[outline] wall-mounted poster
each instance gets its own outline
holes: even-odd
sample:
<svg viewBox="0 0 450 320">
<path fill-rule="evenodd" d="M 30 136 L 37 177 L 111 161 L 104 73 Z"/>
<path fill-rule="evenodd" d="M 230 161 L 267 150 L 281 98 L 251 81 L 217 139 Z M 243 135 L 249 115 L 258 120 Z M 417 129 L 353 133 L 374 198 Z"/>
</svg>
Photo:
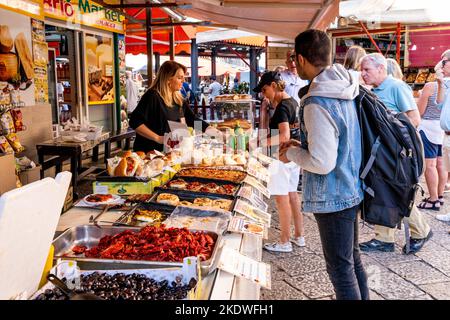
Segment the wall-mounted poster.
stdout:
<svg viewBox="0 0 450 320">
<path fill-rule="evenodd" d="M 125 96 L 126 98 L 126 65 L 125 58 L 126 54 L 125 47 L 125 36 L 120 34 L 118 36 L 118 53 L 119 67 L 120 91 L 121 95 Z"/>
<path fill-rule="evenodd" d="M 114 103 L 114 66 L 112 38 L 91 34 L 86 34 L 85 40 L 86 66 L 88 101 L 89 104 L 103 104 Z"/>
<path fill-rule="evenodd" d="M 34 80 L 35 84 L 35 97 L 36 103 L 48 103 L 48 77 L 47 73 L 48 55 L 48 45 L 45 41 L 45 26 L 43 21 L 31 18 L 32 33 L 33 55 L 35 67 L 34 68 L 34 72 L 35 76 Z"/>
<path fill-rule="evenodd" d="M 35 104 L 34 67 L 34 60 L 32 54 L 32 43 L 31 39 L 32 35 L 30 19 L 29 17 L 6 10 L 0 10 L 0 105 L 30 106 Z"/>
</svg>

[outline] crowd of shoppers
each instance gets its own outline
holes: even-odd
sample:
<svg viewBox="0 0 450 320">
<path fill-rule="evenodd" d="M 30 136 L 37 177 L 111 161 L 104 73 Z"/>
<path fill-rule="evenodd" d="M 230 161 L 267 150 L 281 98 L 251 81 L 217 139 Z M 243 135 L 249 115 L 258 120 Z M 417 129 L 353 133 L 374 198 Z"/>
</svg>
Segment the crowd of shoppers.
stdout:
<svg viewBox="0 0 450 320">
<path fill-rule="evenodd" d="M 292 140 L 280 144 L 279 159 L 287 163 L 295 162 L 304 170 L 302 210 L 313 213 L 318 225 L 328 273 L 335 290 L 337 299 L 369 299 L 366 274 L 361 262 L 359 250 L 393 252 L 395 247 L 395 229 L 375 225 L 375 238 L 360 244 L 358 240 L 358 217 L 360 204 L 364 196 L 359 174 L 361 163 L 360 129 L 354 102 L 359 93 L 359 84 L 369 88 L 392 113 L 404 113 L 417 129 L 423 142 L 425 159 L 425 177 L 429 196 L 412 208 L 408 222 L 410 233 L 409 249 L 405 245 L 402 251 L 406 254 L 418 252 L 432 236 L 433 232 L 419 209 L 440 211 L 450 171 L 450 97 L 448 93 L 450 85 L 450 49 L 443 53 L 441 62 L 436 66 L 437 81 L 426 84 L 421 92 L 419 100 L 415 101 L 412 90 L 403 80 L 403 73 L 397 61 L 377 53 L 367 54 L 360 46 L 353 46 L 349 49 L 343 66 L 331 64 L 331 43 L 326 34 L 317 30 L 308 30 L 298 35 L 295 42 L 295 64 L 299 76 L 311 84 L 299 91 L 300 107 L 299 113 L 300 129 L 300 141 Z M 435 216 L 442 221 L 450 221 L 450 213 Z"/>
<path fill-rule="evenodd" d="M 343 66 L 339 64 L 332 64 L 331 40 L 325 32 L 311 29 L 299 34 L 295 40 L 295 50 L 287 52 L 286 66 L 264 74 L 254 91 L 262 94 L 274 111 L 266 121 L 271 133 L 267 141 L 268 146 L 278 146 L 278 157 L 269 168 L 271 178 L 268 187 L 275 199 L 280 220 L 281 233 L 279 241 L 264 244 L 265 250 L 279 252 L 292 252 L 292 243 L 301 247 L 305 246 L 302 211 L 313 213 L 318 226 L 327 271 L 338 299 L 369 299 L 368 279 L 360 256 L 360 250 L 394 252 L 395 228 L 374 225 L 375 238 L 362 244 L 358 242 L 359 226 L 358 221 L 361 203 L 364 197 L 363 185 L 360 176 L 362 163 L 361 133 L 355 101 L 359 94 L 360 85 L 370 88 L 379 100 L 393 113 L 404 113 L 418 130 L 424 146 L 425 164 L 425 178 L 429 195 L 412 208 L 408 221 L 410 232 L 410 246 L 402 248 L 405 254 L 418 252 L 432 236 L 433 232 L 419 209 L 439 211 L 443 203 L 443 196 L 450 168 L 450 80 L 450 50 L 445 51 L 436 68 L 437 81 L 425 85 L 416 104 L 411 88 L 404 82 L 401 68 L 396 61 L 377 53 L 367 54 L 362 47 L 353 46 L 349 49 Z M 175 62 L 167 62 L 162 65 L 154 82 L 132 113 L 130 125 L 137 130 L 135 149 L 161 149 L 164 134 L 168 132 L 167 119 L 189 123 L 196 119 L 180 92 L 183 87 L 185 67 Z M 209 91 L 210 100 L 220 93 L 220 85 L 212 76 Z M 301 167 L 303 171 L 303 190 L 301 206 L 297 188 Z M 435 216 L 442 221 L 450 221 L 450 213 Z M 294 235 L 291 237 L 291 225 L 294 221 Z M 186 100 L 188 89 L 184 87 Z M 203 123 L 204 131 L 209 124 Z"/>
</svg>

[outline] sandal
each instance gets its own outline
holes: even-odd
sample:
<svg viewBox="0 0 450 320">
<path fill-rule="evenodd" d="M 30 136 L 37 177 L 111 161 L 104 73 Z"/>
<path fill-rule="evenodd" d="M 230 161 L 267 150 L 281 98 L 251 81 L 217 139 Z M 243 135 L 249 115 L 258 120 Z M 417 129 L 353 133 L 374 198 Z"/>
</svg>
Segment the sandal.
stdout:
<svg viewBox="0 0 450 320">
<path fill-rule="evenodd" d="M 444 197 L 443 196 L 439 196 L 438 198 L 441 206 L 445 205 L 444 204 Z"/>
<path fill-rule="evenodd" d="M 432 201 L 430 201 L 430 198 L 426 198 L 422 200 L 422 202 L 418 205 L 416 206 L 420 209 L 422 209 L 438 211 L 440 210 L 440 200 Z M 427 206 L 430 205 L 432 206 Z"/>
</svg>

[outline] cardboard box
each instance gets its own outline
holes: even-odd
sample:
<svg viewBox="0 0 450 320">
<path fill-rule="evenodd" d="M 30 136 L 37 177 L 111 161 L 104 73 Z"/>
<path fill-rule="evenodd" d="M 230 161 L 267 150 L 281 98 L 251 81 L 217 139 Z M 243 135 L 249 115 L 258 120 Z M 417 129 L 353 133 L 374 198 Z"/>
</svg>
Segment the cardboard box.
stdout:
<svg viewBox="0 0 450 320">
<path fill-rule="evenodd" d="M 68 189 L 67 196 L 66 194 L 66 199 L 65 199 L 62 211 L 63 213 L 70 209 L 73 205 L 73 187 L 71 184 Z"/>
<path fill-rule="evenodd" d="M 153 192 L 153 185 L 152 181 L 146 182 L 114 182 L 95 181 L 93 184 L 93 193 L 107 193 L 119 195 L 145 194 L 149 194 Z"/>
<path fill-rule="evenodd" d="M 0 166 L 1 170 L 0 189 L 0 195 L 16 188 L 16 170 L 15 159 L 14 154 L 10 153 L 11 154 L 4 154 L 0 155 Z"/>
<path fill-rule="evenodd" d="M 40 180 L 40 173 L 41 167 L 42 166 L 38 165 L 34 168 L 25 170 L 20 172 L 19 174 L 19 178 L 22 184 L 23 185 L 24 185 Z"/>
</svg>

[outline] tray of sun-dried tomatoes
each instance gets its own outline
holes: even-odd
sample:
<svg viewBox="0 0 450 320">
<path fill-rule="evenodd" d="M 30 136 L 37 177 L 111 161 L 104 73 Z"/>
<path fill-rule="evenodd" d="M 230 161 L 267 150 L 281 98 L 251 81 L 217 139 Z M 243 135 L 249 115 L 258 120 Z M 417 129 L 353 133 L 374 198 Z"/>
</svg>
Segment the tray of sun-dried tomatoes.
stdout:
<svg viewBox="0 0 450 320">
<path fill-rule="evenodd" d="M 203 274 L 208 274 L 215 266 L 219 248 L 221 244 L 221 235 L 214 232 L 194 230 L 185 228 L 167 228 L 162 224 L 158 226 L 147 226 L 142 228 L 130 227 L 102 226 L 101 228 L 91 225 L 76 226 L 68 229 L 53 241 L 56 259 L 61 258 L 65 259 L 76 260 L 80 267 L 87 264 L 96 268 L 118 268 L 137 269 L 153 267 L 169 267 L 182 266 L 183 258 L 189 256 L 199 256 L 201 260 L 201 269 Z"/>
<path fill-rule="evenodd" d="M 186 191 L 194 193 L 212 194 L 216 194 L 232 196 L 236 196 L 240 186 L 239 184 L 230 182 L 203 178 L 185 177 L 171 180 L 161 187 L 161 189 L 180 190 Z"/>
</svg>

